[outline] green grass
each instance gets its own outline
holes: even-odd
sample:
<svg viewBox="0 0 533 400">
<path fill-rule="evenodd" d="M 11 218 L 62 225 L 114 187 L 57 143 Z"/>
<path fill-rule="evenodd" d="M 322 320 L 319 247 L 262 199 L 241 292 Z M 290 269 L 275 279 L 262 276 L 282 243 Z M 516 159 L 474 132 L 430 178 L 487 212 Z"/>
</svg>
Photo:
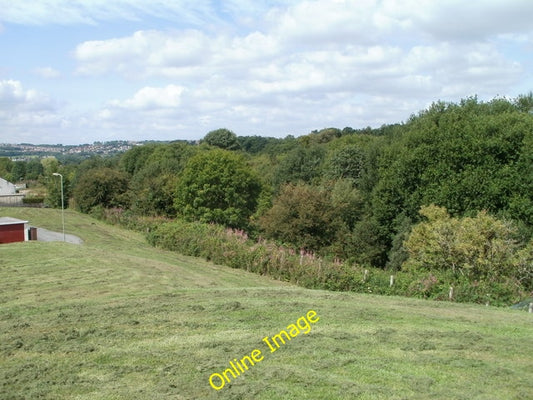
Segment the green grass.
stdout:
<svg viewBox="0 0 533 400">
<path fill-rule="evenodd" d="M 83 237 L 84 245 L 36 242 L 0 245 L 0 399 L 11 399 L 533 399 L 533 315 L 525 312 L 473 305 L 423 301 L 414 299 L 307 290 L 248 273 L 150 247 L 140 234 L 104 224 L 69 210 L 66 214 L 67 232 Z M 241 358 L 255 349 L 263 351 L 264 359 L 219 391 L 212 390 L 208 381 L 210 374 L 226 369 L 230 360 Z M 307 335 L 301 334 L 273 353 L 269 353 L 261 338 L 276 334 L 312 309 L 321 317 Z M 61 231 L 61 216 L 57 210 L 0 208 L 0 215 L 28 219 L 32 225 Z"/>
</svg>

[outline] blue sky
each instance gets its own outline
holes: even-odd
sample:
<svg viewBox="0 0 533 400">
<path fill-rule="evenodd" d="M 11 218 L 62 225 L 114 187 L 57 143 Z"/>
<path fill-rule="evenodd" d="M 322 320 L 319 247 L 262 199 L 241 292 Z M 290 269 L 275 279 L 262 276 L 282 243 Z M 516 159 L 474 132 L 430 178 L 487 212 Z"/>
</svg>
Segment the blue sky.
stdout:
<svg viewBox="0 0 533 400">
<path fill-rule="evenodd" d="M 474 95 L 485 101 L 499 96 L 512 98 L 533 91 L 533 0 L 319 0 L 307 1 L 271 0 L 193 0 L 0 0 L 0 143 L 51 143 L 73 144 L 112 140 L 157 140 L 200 139 L 210 130 L 225 127 L 239 135 L 296 136 L 327 127 L 372 127 L 403 121 L 438 100 L 455 101 Z"/>
</svg>

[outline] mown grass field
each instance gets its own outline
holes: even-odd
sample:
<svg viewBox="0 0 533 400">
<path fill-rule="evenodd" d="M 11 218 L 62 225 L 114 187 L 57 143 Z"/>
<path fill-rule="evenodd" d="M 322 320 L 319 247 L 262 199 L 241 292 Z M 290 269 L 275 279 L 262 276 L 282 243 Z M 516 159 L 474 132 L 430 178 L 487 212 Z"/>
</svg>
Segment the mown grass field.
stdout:
<svg viewBox="0 0 533 400">
<path fill-rule="evenodd" d="M 77 234 L 86 242 L 82 245 L 36 242 L 0 245 L 0 399 L 454 399 L 533 399 L 533 315 L 525 312 L 473 305 L 425 301 L 403 298 L 307 290 L 251 274 L 150 247 L 140 234 L 104 224 L 69 210 L 66 214 L 67 233 Z M 209 384 L 209 375 L 227 369 L 229 361 L 241 358 L 256 348 L 262 351 L 265 358 L 217 392 Z M 320 318 L 307 335 L 301 333 L 272 354 L 261 340 L 286 328 L 310 310 L 315 310 Z M 32 225 L 61 231 L 61 218 L 58 210 L 0 208 L 0 215 L 28 219 Z"/>
</svg>

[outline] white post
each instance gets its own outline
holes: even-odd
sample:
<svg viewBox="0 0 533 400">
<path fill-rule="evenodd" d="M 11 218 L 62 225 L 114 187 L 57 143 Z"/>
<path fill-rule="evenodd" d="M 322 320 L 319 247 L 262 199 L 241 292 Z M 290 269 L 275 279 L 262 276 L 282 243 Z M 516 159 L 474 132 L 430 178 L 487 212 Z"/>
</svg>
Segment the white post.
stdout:
<svg viewBox="0 0 533 400">
<path fill-rule="evenodd" d="M 392 287 L 394 283 L 394 275 L 391 275 L 390 278 L 390 286 Z"/>
<path fill-rule="evenodd" d="M 363 282 L 366 282 L 368 275 L 368 270 L 366 269 L 365 268 L 364 273 Z"/>
<path fill-rule="evenodd" d="M 449 292 L 449 299 L 450 301 L 453 300 L 454 288 L 452 287 L 450 287 Z"/>
<path fill-rule="evenodd" d="M 533 313 L 533 303 L 529 303 L 529 311 L 528 309 L 529 313 Z"/>
<path fill-rule="evenodd" d="M 57 173 L 53 173 L 54 176 L 58 176 L 60 177 L 61 191 L 61 196 L 62 216 L 62 223 L 63 237 L 63 241 L 66 242 L 65 233 L 64 211 L 64 196 L 63 181 L 63 177 L 61 174 Z"/>
</svg>

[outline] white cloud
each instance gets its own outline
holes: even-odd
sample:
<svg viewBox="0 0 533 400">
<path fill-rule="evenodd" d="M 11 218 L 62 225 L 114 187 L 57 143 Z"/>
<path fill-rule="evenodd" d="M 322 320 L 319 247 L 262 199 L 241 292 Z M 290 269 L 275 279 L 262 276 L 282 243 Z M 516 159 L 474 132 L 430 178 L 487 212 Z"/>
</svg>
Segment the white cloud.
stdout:
<svg viewBox="0 0 533 400">
<path fill-rule="evenodd" d="M 453 100 L 476 94 L 485 99 L 499 95 L 515 95 L 522 82 L 531 81 L 531 63 L 523 50 L 533 43 L 533 25 L 529 17 L 533 12 L 533 3 L 529 0 L 473 0 L 467 3 L 457 0 L 438 2 L 431 0 L 256 0 L 201 1 L 131 0 L 48 0 L 15 2 L 0 0 L 1 21 L 12 23 L 110 24 L 115 20 L 140 21 L 146 16 L 171 20 L 173 28 L 159 28 L 151 23 L 130 34 L 118 34 L 103 40 L 87 40 L 78 44 L 72 54 L 76 63 L 74 79 L 103 87 L 111 80 L 116 83 L 110 91 L 85 89 L 88 95 L 98 92 L 101 102 L 91 101 L 92 110 L 80 110 L 78 120 L 70 125 L 82 131 L 121 137 L 199 138 L 209 130 L 224 126 L 243 134 L 284 135 L 288 133 L 303 133 L 325 126 L 366 126 L 401 121 L 436 100 Z M 34 71 L 45 77 L 53 77 L 58 72 L 48 66 Z M 27 97 L 30 91 L 22 89 L 18 90 Z M 27 98 L 19 104 L 30 104 Z"/>
<path fill-rule="evenodd" d="M 176 126 L 190 127 L 187 132 L 197 131 L 205 124 L 213 127 L 235 125 L 247 130 L 269 128 L 265 134 L 283 135 L 296 127 L 303 133 L 323 125 L 344 123 L 357 126 L 401 121 L 436 99 L 454 100 L 475 94 L 491 97 L 501 93 L 521 79 L 524 73 L 523 67 L 503 54 L 495 41 L 479 40 L 478 32 L 469 40 L 465 38 L 459 42 L 429 39 L 437 29 L 437 10 L 430 2 L 422 0 L 413 16 L 404 10 L 398 11 L 397 2 L 339 1 L 304 1 L 290 7 L 271 10 L 266 17 L 265 29 L 231 36 L 225 33 L 217 35 L 198 30 L 166 31 L 139 31 L 127 37 L 81 43 L 75 51 L 80 73 L 91 75 L 117 73 L 137 80 L 164 79 L 174 83 L 161 86 L 150 86 L 139 90 L 129 99 L 110 103 L 106 120 L 133 120 L 137 116 L 125 114 L 126 110 L 142 110 L 143 122 L 138 129 L 158 127 L 169 132 Z M 379 103 L 393 105 L 380 108 Z"/>
<path fill-rule="evenodd" d="M 479 40 L 510 33 L 531 32 L 533 28 L 532 16 L 533 12 L 533 2 L 526 0 L 471 0 L 467 2 L 459 0 L 453 0 L 436 2 L 427 0 L 422 0 L 422 7 L 414 7 L 413 23 L 439 40 L 468 41 Z"/>
<path fill-rule="evenodd" d="M 19 142 L 38 139 L 39 143 L 46 143 L 47 132 L 53 134 L 61 131 L 64 127 L 68 125 L 68 120 L 58 113 L 57 104 L 46 95 L 37 91 L 30 89 L 25 89 L 20 81 L 12 80 L 2 80 L 0 83 L 0 124 L 2 127 L 0 134 L 0 142 Z"/>
<path fill-rule="evenodd" d="M 55 108 L 55 104 L 45 95 L 34 90 L 25 90 L 20 82 L 15 80 L 2 80 L 0 83 L 0 102 L 2 105 L 0 112 L 4 115 L 14 112 L 21 111 L 21 112 L 34 111 L 50 111 Z"/>
<path fill-rule="evenodd" d="M 175 33 L 165 33 L 157 31 L 139 31 L 128 37 L 99 41 L 90 41 L 82 43 L 75 49 L 74 56 L 80 63 L 77 72 L 83 75 L 103 74 L 109 72 L 117 72 L 130 77 L 142 77 L 150 75 L 175 75 L 186 72 L 187 68 L 197 66 L 203 63 L 205 58 L 209 57 L 210 39 L 200 31 L 189 30 Z"/>
<path fill-rule="evenodd" d="M 332 46 L 337 47 L 347 44 L 374 44 L 379 42 L 388 27 L 380 24 L 378 19 L 380 6 L 377 0 L 333 0 L 329 1 L 301 1 L 286 10 L 277 10 L 269 14 L 269 19 L 273 25 L 273 33 L 281 40 L 292 43 L 296 46 L 306 45 L 311 47 L 324 46 Z"/>
<path fill-rule="evenodd" d="M 452 45 L 447 41 L 428 41 L 420 31 L 424 29 L 428 36 L 443 27 L 450 21 L 439 22 L 438 12 L 448 12 L 449 7 L 436 7 L 433 2 L 421 0 L 411 16 L 395 2 L 336 0 L 326 1 L 302 1 L 291 7 L 274 9 L 266 16 L 270 24 L 264 32 L 257 31 L 233 36 L 208 34 L 198 30 L 170 31 L 139 31 L 127 37 L 81 43 L 75 50 L 79 73 L 89 75 L 105 74 L 111 72 L 122 74 L 129 78 L 141 79 L 160 77 L 177 80 L 187 88 L 202 86 L 213 76 L 221 77 L 220 83 L 227 86 L 244 85 L 264 93 L 283 92 L 291 93 L 321 88 L 325 91 L 338 87 L 357 89 L 358 82 L 365 82 L 369 79 L 388 80 L 392 77 L 401 77 L 397 83 L 401 87 L 405 81 L 427 81 L 431 75 L 433 83 L 428 89 L 449 84 L 448 79 L 471 81 L 472 75 L 499 81 L 497 75 L 502 74 L 501 81 L 516 81 L 521 72 L 520 66 L 505 58 L 494 43 L 480 42 L 476 31 L 470 39 L 465 36 L 461 44 Z M 466 74 L 436 76 L 435 71 L 454 71 Z M 493 34 L 506 32 L 493 28 Z M 492 7 L 495 13 L 500 11 L 500 7 Z M 520 13 L 513 8 L 512 15 Z"/>
<path fill-rule="evenodd" d="M 169 85 L 163 88 L 151 87 L 145 87 L 140 90 L 131 98 L 124 101 L 115 100 L 110 102 L 112 106 L 126 109 L 139 110 L 143 110 L 166 109 L 179 107 L 181 104 L 181 99 L 184 88 L 176 85 Z"/>
</svg>

